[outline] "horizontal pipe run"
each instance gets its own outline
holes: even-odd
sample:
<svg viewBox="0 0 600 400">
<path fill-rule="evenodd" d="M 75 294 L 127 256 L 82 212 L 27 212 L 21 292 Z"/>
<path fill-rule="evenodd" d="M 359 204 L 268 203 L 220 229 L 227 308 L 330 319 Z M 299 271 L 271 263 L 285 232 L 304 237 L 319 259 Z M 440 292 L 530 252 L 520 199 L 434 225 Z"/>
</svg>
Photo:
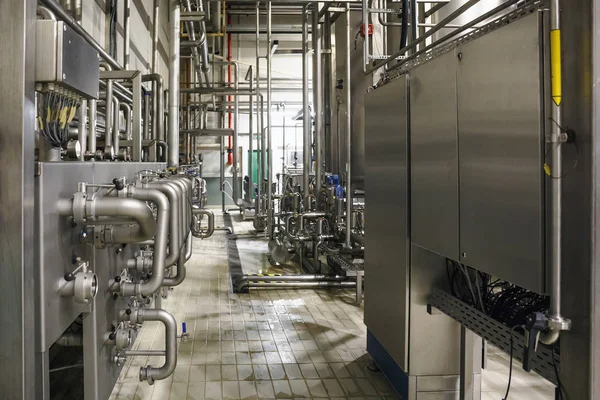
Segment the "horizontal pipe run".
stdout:
<svg viewBox="0 0 600 400">
<path fill-rule="evenodd" d="M 203 239 L 210 237 L 214 233 L 215 227 L 214 220 L 215 222 L 214 212 L 210 210 L 204 209 L 199 209 L 193 208 L 193 214 L 195 219 L 202 216 L 207 216 L 208 222 L 208 226 L 206 230 L 198 229 L 199 230 L 193 229 L 192 232 L 193 236 Z M 197 223 L 200 224 L 200 220 L 198 220 Z M 196 227 L 196 224 L 193 225 Z"/>
<path fill-rule="evenodd" d="M 269 276 L 262 276 L 244 275 L 243 279 L 249 282 L 258 282 L 262 281 L 267 282 L 301 282 L 324 281 L 346 281 L 350 279 L 346 276 L 334 275 L 303 275 L 301 274 L 297 275 L 289 274 L 291 275 Z"/>
<path fill-rule="evenodd" d="M 121 353 L 126 357 L 133 356 L 164 356 L 166 355 L 164 350 L 125 350 Z"/>
<path fill-rule="evenodd" d="M 347 288 L 356 288 L 356 282 L 284 282 L 262 283 L 258 283 L 250 282 L 242 286 L 250 288 L 264 288 L 279 289 L 283 288 L 288 289 L 308 289 L 331 288 L 338 288 L 342 289 Z"/>
</svg>

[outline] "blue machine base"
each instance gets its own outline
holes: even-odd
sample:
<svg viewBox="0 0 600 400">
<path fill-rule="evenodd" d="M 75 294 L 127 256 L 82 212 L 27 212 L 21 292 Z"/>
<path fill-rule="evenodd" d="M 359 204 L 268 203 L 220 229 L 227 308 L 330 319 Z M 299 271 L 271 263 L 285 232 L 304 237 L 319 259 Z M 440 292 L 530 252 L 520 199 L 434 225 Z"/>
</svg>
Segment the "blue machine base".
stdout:
<svg viewBox="0 0 600 400">
<path fill-rule="evenodd" d="M 393 359 L 373 334 L 370 330 L 367 330 L 367 350 L 381 371 L 402 399 L 408 399 L 408 376 L 402 369 Z"/>
</svg>

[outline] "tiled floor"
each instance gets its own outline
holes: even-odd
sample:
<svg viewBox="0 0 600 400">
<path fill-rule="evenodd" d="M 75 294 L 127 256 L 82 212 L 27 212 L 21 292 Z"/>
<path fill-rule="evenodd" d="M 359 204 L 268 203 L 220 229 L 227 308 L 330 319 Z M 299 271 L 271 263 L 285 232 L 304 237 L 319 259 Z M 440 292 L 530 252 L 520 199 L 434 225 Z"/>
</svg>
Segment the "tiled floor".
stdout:
<svg viewBox="0 0 600 400">
<path fill-rule="evenodd" d="M 173 377 L 150 386 L 145 382 L 138 382 L 139 367 L 148 363 L 157 366 L 162 364 L 162 358 L 136 357 L 128 360 L 110 399 L 166 400 L 171 399 L 273 399 L 277 398 L 352 399 L 398 399 L 381 373 L 372 373 L 365 367 L 369 359 L 365 349 L 365 327 L 363 323 L 363 309 L 354 305 L 354 291 L 274 290 L 253 291 L 249 294 L 236 295 L 230 291 L 225 232 L 216 232 L 212 238 L 194 241 L 194 255 L 188 264 L 186 281 L 172 292 L 163 305 L 178 321 L 187 323 L 190 339 L 178 344 L 178 365 Z M 494 353 L 490 363 L 491 368 L 484 376 L 484 400 L 502 399 L 506 385 L 506 360 L 504 355 Z M 551 399 L 547 386 L 532 387 L 524 373 L 516 372 L 510 399 Z M 163 327 L 156 323 L 145 323 L 133 348 L 146 349 L 162 349 L 164 345 Z M 247 223 L 236 223 L 236 233 L 249 228 Z M 222 224 L 222 218 L 217 216 L 217 224 Z"/>
</svg>

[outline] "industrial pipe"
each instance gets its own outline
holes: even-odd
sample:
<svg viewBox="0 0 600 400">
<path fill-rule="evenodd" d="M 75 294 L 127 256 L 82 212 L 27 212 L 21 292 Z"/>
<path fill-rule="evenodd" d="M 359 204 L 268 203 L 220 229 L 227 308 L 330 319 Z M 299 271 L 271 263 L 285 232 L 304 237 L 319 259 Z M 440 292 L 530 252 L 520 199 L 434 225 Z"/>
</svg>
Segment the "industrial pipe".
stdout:
<svg viewBox="0 0 600 400">
<path fill-rule="evenodd" d="M 315 183 L 314 194 L 316 201 L 316 208 L 320 209 L 322 178 L 322 149 L 323 127 L 323 115 L 322 92 L 323 79 L 322 78 L 322 60 L 320 35 L 321 29 L 319 23 L 319 7 L 315 6 L 312 11 L 312 33 L 313 55 L 313 91 L 314 119 L 314 161 Z"/>
<path fill-rule="evenodd" d="M 157 190 L 166 195 L 170 205 L 169 232 L 169 254 L 165 261 L 165 264 L 167 268 L 173 265 L 177 262 L 182 239 L 180 237 L 179 227 L 182 219 L 179 217 L 183 215 L 183 210 L 181 210 L 180 194 L 178 189 L 166 181 L 150 182 L 148 188 Z"/>
<path fill-rule="evenodd" d="M 202 67 L 198 49 L 195 45 L 192 49 L 192 58 L 195 65 L 196 75 L 199 81 L 201 81 L 202 75 Z M 187 21 L 185 22 L 189 37 L 192 42 L 196 42 L 196 37 L 194 25 L 194 21 Z M 184 0 L 185 9 L 188 11 L 192 11 L 191 3 L 190 0 Z M 203 46 L 206 45 L 205 34 L 201 33 L 204 39 L 202 40 Z M 208 80 L 205 81 L 206 85 L 209 86 Z M 198 3 L 202 4 L 202 0 Z"/>
<path fill-rule="evenodd" d="M 149 366 L 140 367 L 139 378 L 140 382 L 146 380 L 149 384 L 153 384 L 157 380 L 162 380 L 167 378 L 172 375 L 177 364 L 177 324 L 175 319 L 171 314 L 164 310 L 160 309 L 150 309 L 138 308 L 140 309 L 129 310 L 121 316 L 121 320 L 128 321 L 135 323 L 142 323 L 146 321 L 157 321 L 162 323 L 165 327 L 165 360 L 164 365 L 158 368 Z"/>
<path fill-rule="evenodd" d="M 169 121 L 168 144 L 168 167 L 177 167 L 179 164 L 179 106 L 180 64 L 179 60 L 180 52 L 180 7 L 179 0 L 171 0 L 170 36 L 169 45 L 170 43 L 169 60 Z"/>
<path fill-rule="evenodd" d="M 561 312 L 562 292 L 561 288 L 562 280 L 562 182 L 562 144 L 564 140 L 561 138 L 562 112 L 561 108 L 562 98 L 561 34 L 560 13 L 560 0 L 551 0 L 550 5 L 551 92 L 552 99 L 551 104 L 551 148 L 552 165 L 550 174 L 552 191 L 551 246 L 551 263 L 550 276 L 551 280 L 550 303 L 548 318 L 548 330 L 540 335 L 540 341 L 548 345 L 554 344 L 559 338 L 560 332 L 571 328 L 571 321 L 563 317 Z"/>
<path fill-rule="evenodd" d="M 163 281 L 165 270 L 165 264 L 167 249 L 168 227 L 168 222 L 170 210 L 170 205 L 167 196 L 157 190 L 140 188 L 129 186 L 129 195 L 138 200 L 154 202 L 158 210 L 157 215 L 157 229 L 155 239 L 152 269 L 152 276 L 147 280 L 141 283 L 119 282 L 120 290 L 122 296 L 138 296 L 147 297 L 153 294 L 160 289 Z M 122 201 L 126 199 L 114 198 L 113 200 Z"/>
<path fill-rule="evenodd" d="M 112 126 L 114 122 L 113 117 L 113 82 L 110 78 L 106 82 L 106 92 L 105 107 L 106 111 L 105 124 L 106 129 L 105 138 L 104 156 L 111 160 L 113 159 L 115 155 L 113 150 L 111 133 L 112 131 Z M 112 68 L 110 64 L 106 62 L 100 62 L 100 68 L 102 68 L 106 71 L 112 71 Z"/>
<path fill-rule="evenodd" d="M 299 217 L 298 231 L 303 231 L 305 227 L 304 221 L 307 219 L 313 219 L 317 218 L 324 217 L 327 215 L 325 212 L 309 212 L 302 214 Z"/>
<path fill-rule="evenodd" d="M 88 151 L 87 158 L 92 159 L 96 158 L 96 138 L 97 108 L 97 100 L 91 99 L 88 104 L 88 122 L 89 126 L 88 139 Z"/>
<path fill-rule="evenodd" d="M 79 161 L 85 161 L 86 152 L 87 146 L 87 110 L 88 106 L 87 100 L 82 100 L 81 104 L 78 110 L 78 118 L 79 122 L 78 127 L 78 140 L 81 147 L 81 153 L 79 157 Z"/>
<path fill-rule="evenodd" d="M 120 110 L 123 111 L 123 115 L 126 123 L 125 127 L 126 139 L 131 141 L 132 137 L 132 109 L 130 105 L 126 103 L 121 102 L 119 106 Z"/>
<path fill-rule="evenodd" d="M 308 53 L 309 49 L 308 42 L 308 5 L 303 6 L 303 19 L 302 44 L 303 48 L 302 59 L 302 71 L 303 93 L 302 101 L 303 103 L 303 181 L 304 203 L 304 211 L 310 210 L 310 174 L 312 165 L 311 148 L 311 118 L 309 106 L 309 64 Z"/>
<path fill-rule="evenodd" d="M 208 220 L 208 226 L 206 230 L 198 229 L 192 229 L 192 235 L 199 238 L 204 239 L 210 237 L 214 232 L 214 213 L 210 210 L 193 208 L 193 214 L 199 226 L 200 222 L 197 217 L 201 216 L 206 215 Z M 193 226 L 196 227 L 195 223 Z"/>
<path fill-rule="evenodd" d="M 177 264 L 177 272 L 175 276 L 169 277 L 164 277 L 162 283 L 162 287 L 174 287 L 179 285 L 185 280 L 186 274 L 186 269 L 185 264 L 186 260 L 185 249 L 182 249 L 180 252 Z M 187 239 L 186 242 L 187 244 Z"/>
<path fill-rule="evenodd" d="M 130 59 L 130 34 L 131 30 L 130 26 L 131 12 L 131 0 L 124 0 L 123 4 L 124 20 L 124 47 L 123 51 L 124 59 L 124 69 L 129 71 Z"/>
<path fill-rule="evenodd" d="M 112 129 L 112 133 L 108 129 L 105 132 L 105 138 L 112 134 L 113 138 L 113 157 L 119 159 L 119 150 L 120 142 L 119 144 L 120 136 L 120 103 L 116 96 L 112 100 L 113 116 Z"/>
<path fill-rule="evenodd" d="M 352 187 L 352 142 L 351 89 L 351 56 L 351 49 L 350 44 L 351 36 L 350 11 L 347 11 L 346 20 L 346 42 L 347 47 L 346 52 L 346 63 L 345 70 L 346 80 L 345 84 L 346 94 L 346 130 L 347 128 L 346 137 L 346 153 L 347 161 L 346 166 L 347 170 L 346 183 L 346 191 L 345 195 L 346 199 L 346 224 L 347 226 L 345 240 L 345 244 L 347 248 L 352 248 L 351 237 L 351 231 L 350 222 L 353 204 Z"/>
<path fill-rule="evenodd" d="M 267 62 L 267 104 L 268 148 L 268 152 L 267 156 L 268 160 L 268 169 L 267 180 L 268 184 L 267 193 L 267 201 L 269 238 L 273 240 L 275 218 L 274 220 L 273 203 L 273 187 L 272 183 L 273 171 L 273 157 L 272 134 L 272 80 L 272 48 L 273 44 L 272 35 L 272 2 L 269 0 L 267 3 L 267 42 L 268 44 L 266 56 Z"/>
<path fill-rule="evenodd" d="M 267 283 L 249 282 L 246 284 L 242 285 L 242 287 L 254 288 L 269 288 L 278 289 L 282 288 L 291 289 L 297 288 L 298 289 L 308 289 L 331 288 L 352 288 L 356 287 L 356 282 L 332 282 L 327 281 L 323 282 L 277 282 Z"/>
</svg>

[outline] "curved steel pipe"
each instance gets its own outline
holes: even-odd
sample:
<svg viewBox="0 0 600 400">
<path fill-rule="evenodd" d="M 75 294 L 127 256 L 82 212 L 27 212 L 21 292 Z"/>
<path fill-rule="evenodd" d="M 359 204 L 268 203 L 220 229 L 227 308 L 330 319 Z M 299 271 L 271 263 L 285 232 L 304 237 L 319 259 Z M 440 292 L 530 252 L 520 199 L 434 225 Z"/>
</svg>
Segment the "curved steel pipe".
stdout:
<svg viewBox="0 0 600 400">
<path fill-rule="evenodd" d="M 112 160 L 115 155 L 113 149 L 111 131 L 112 133 L 112 127 L 114 123 L 113 116 L 113 80 L 109 79 L 106 82 L 106 92 L 105 107 L 106 111 L 105 116 L 105 140 L 104 157 Z M 100 62 L 100 68 L 102 68 L 106 71 L 112 71 L 111 65 L 106 62 Z"/>
<path fill-rule="evenodd" d="M 188 237 L 186 241 L 185 252 L 185 260 L 187 263 L 191 257 L 193 253 L 192 240 L 192 239 L 191 235 L 188 235 Z"/>
<path fill-rule="evenodd" d="M 159 182 L 153 182 L 148 184 L 148 188 L 157 190 L 167 196 L 170 206 L 169 231 L 169 254 L 165 262 L 167 268 L 175 264 L 178 260 L 179 254 L 179 250 L 181 246 L 181 238 L 179 234 L 179 224 L 181 221 L 180 216 L 182 212 L 180 205 L 181 205 L 180 198 L 180 194 L 176 188 L 166 182 L 157 181 Z"/>
<path fill-rule="evenodd" d="M 170 210 L 170 206 L 167 196 L 155 189 L 143 189 L 130 187 L 130 193 L 134 199 L 153 202 L 157 207 L 158 211 L 157 220 L 157 230 L 155 239 L 152 270 L 152 274 L 149 280 L 137 284 L 126 282 L 120 282 L 120 291 L 123 296 L 139 296 L 148 297 L 160 289 L 163 282 L 165 271 L 165 263 L 167 250 L 168 222 Z M 125 200 L 123 199 L 112 199 L 119 201 Z"/>
<path fill-rule="evenodd" d="M 132 320 L 136 323 L 142 323 L 146 321 L 157 321 L 162 323 L 165 327 L 165 361 L 162 367 L 158 367 L 146 366 L 140 367 L 139 378 L 140 382 L 146 380 L 149 384 L 153 384 L 157 380 L 163 380 L 172 375 L 177 364 L 177 323 L 173 315 L 162 309 L 145 309 L 141 308 L 133 311 L 131 319 L 128 314 L 120 318 L 123 320 Z"/>
<path fill-rule="evenodd" d="M 210 237 L 214 232 L 215 225 L 214 224 L 214 215 L 213 211 L 205 209 L 193 209 L 193 214 L 196 219 L 199 216 L 206 215 L 208 218 L 208 226 L 206 230 L 192 230 L 192 235 L 199 238 L 204 239 Z M 194 222 L 193 226 L 195 227 L 196 225 Z"/>
</svg>

